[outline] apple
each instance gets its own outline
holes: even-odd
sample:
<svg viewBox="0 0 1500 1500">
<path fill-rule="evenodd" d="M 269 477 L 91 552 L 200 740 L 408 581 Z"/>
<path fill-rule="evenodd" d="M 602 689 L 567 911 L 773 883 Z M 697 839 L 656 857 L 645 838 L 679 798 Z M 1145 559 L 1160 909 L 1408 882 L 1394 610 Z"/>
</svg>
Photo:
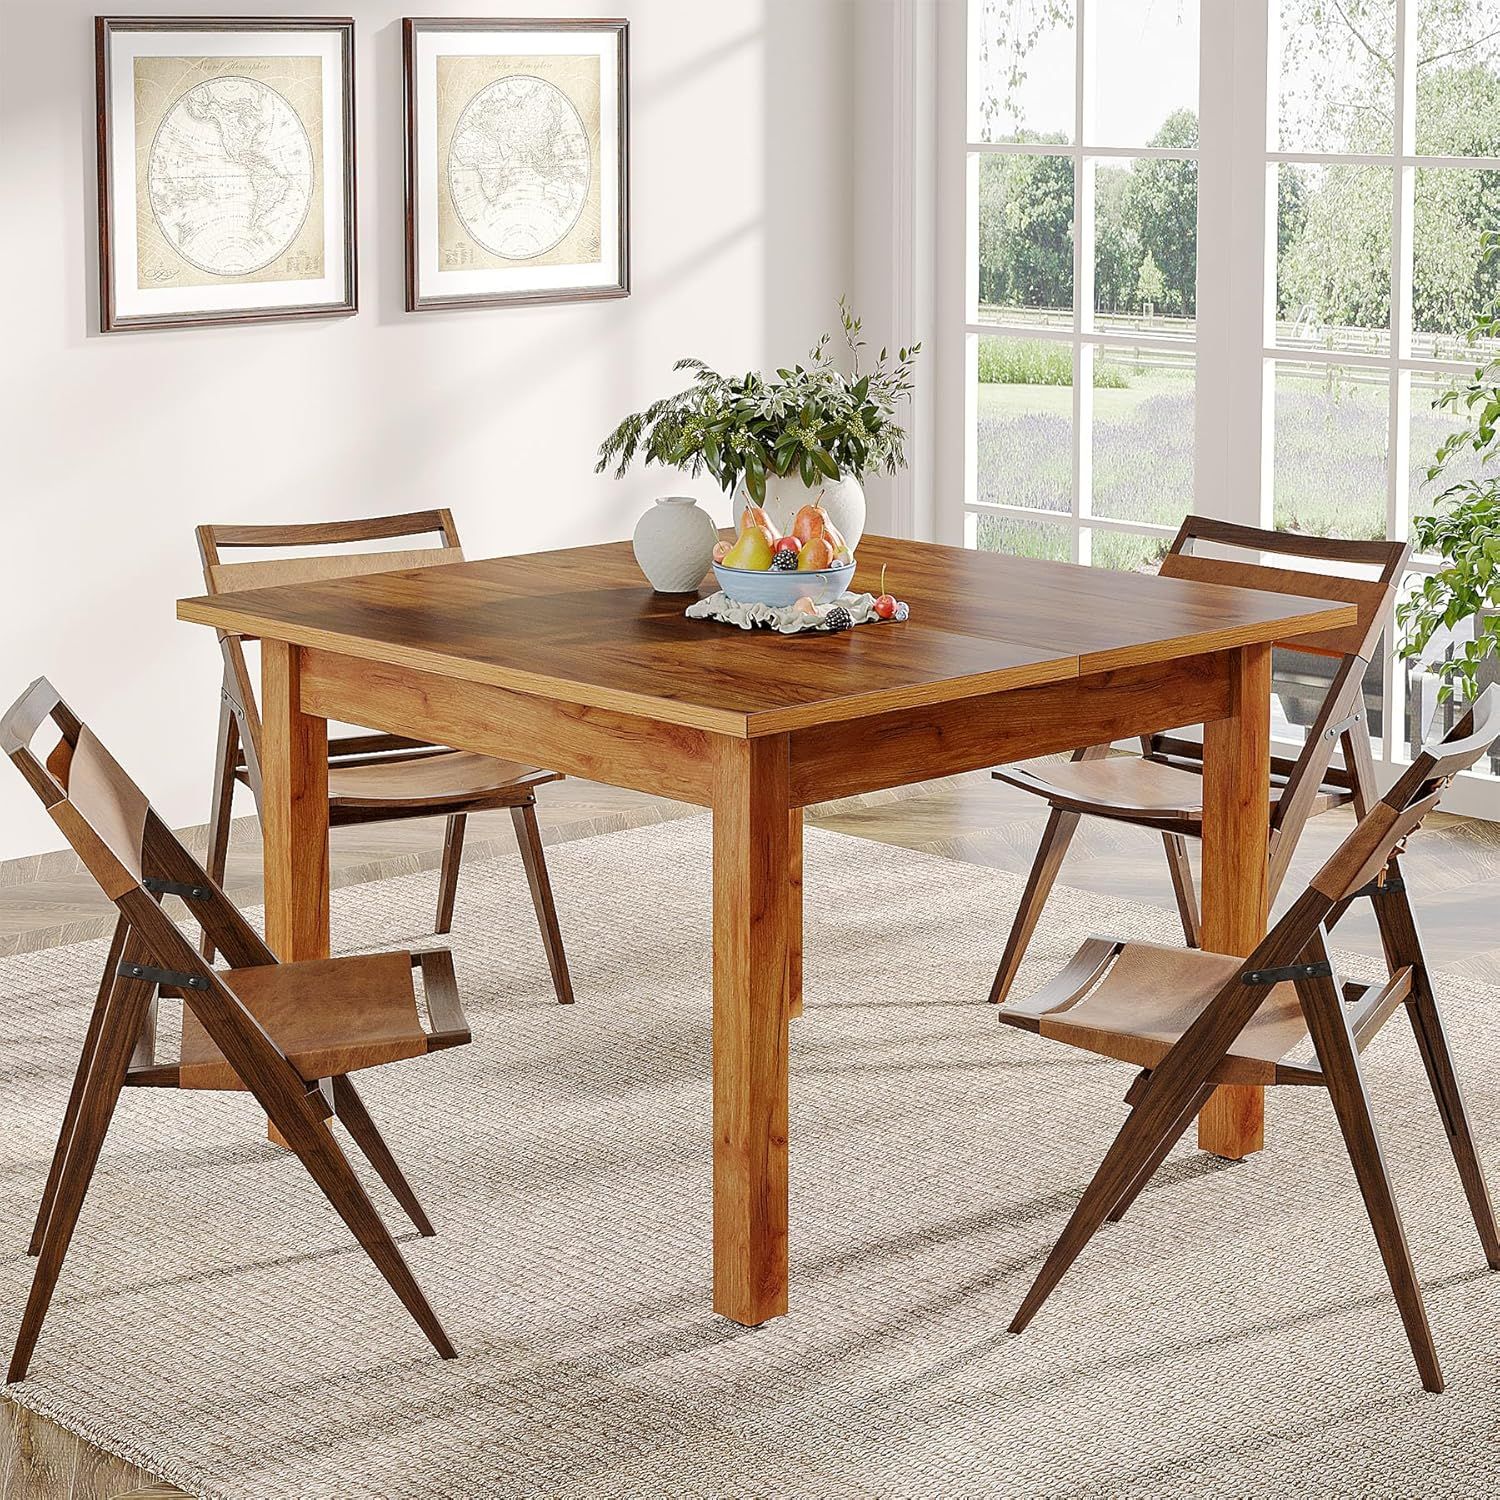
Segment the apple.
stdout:
<svg viewBox="0 0 1500 1500">
<path fill-rule="evenodd" d="M 712 560 L 716 563 L 723 563 L 732 546 L 730 542 L 721 539 L 713 548 Z"/>
<path fill-rule="evenodd" d="M 773 553 L 777 554 L 787 552 L 795 554 L 800 551 L 801 543 L 794 536 L 783 536 L 778 538 L 773 547 Z"/>
<path fill-rule="evenodd" d="M 724 565 L 733 568 L 760 571 L 769 570 L 772 562 L 772 551 L 771 544 L 760 526 L 750 526 L 739 538 L 728 551 L 723 560 Z"/>
</svg>

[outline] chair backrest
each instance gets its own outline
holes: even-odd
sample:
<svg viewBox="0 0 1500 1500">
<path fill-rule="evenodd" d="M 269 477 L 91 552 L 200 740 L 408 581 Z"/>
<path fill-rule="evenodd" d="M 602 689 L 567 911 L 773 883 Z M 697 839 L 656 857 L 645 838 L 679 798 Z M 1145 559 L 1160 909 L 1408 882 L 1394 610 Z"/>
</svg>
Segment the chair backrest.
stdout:
<svg viewBox="0 0 1500 1500">
<path fill-rule="evenodd" d="M 200 977 L 214 972 L 191 948 L 158 905 L 166 891 L 180 896 L 233 966 L 276 963 L 275 957 L 194 857 L 153 810 L 145 794 L 45 677 L 36 679 L 0 719 L 0 746 L 33 788 L 70 845 L 110 900 L 159 947 L 164 943 L 191 956 L 187 966 Z M 41 759 L 30 747 L 49 719 L 58 732 L 56 744 Z"/>
<path fill-rule="evenodd" d="M 1333 756 L 1341 741 L 1350 746 L 1369 729 L 1360 720 L 1360 699 L 1366 668 L 1392 613 L 1396 590 L 1410 550 L 1406 543 L 1318 538 L 1191 516 L 1184 521 L 1159 569 L 1164 576 L 1347 602 L 1355 605 L 1358 619 L 1350 625 L 1276 643 L 1281 650 L 1340 658 L 1295 761 L 1275 763 L 1286 779 L 1272 813 L 1270 888 L 1273 899 L 1286 874 L 1305 823 L 1330 776 L 1355 794 L 1356 806 L 1365 806 L 1374 789 L 1361 784 L 1369 757 L 1361 755 L 1355 765 L 1348 754 L 1342 773 L 1332 770 Z M 1194 550 L 1198 542 L 1320 563 L 1326 571 L 1270 566 L 1258 561 L 1204 555 Z M 1364 577 L 1326 570 L 1330 565 L 1339 570 L 1358 567 L 1374 574 Z M 1170 752 L 1181 748 L 1176 740 L 1161 742 Z"/>
<path fill-rule="evenodd" d="M 1452 779 L 1478 762 L 1500 738 L 1500 688 L 1488 687 L 1446 737 L 1424 748 L 1390 790 L 1369 809 L 1308 885 L 1334 904 L 1350 899 L 1378 876 L 1403 843 L 1437 805 Z"/>
<path fill-rule="evenodd" d="M 451 512 L 444 508 L 342 521 L 279 525 L 200 525 L 196 530 L 206 588 L 210 594 L 367 575 L 376 573 L 462 562 L 464 554 Z M 224 662 L 223 693 L 235 715 L 252 787 L 258 800 L 261 724 L 254 679 L 239 636 L 221 631 L 219 636 Z M 373 541 L 423 542 L 394 549 L 358 551 L 307 550 L 358 546 Z M 238 550 L 285 552 L 290 555 L 225 562 L 221 554 Z"/>
<path fill-rule="evenodd" d="M 1325 538 L 1245 526 L 1192 515 L 1184 521 L 1159 569 L 1164 576 L 1354 603 L 1359 613 L 1354 624 L 1275 643 L 1283 649 L 1328 656 L 1360 657 L 1367 662 L 1391 611 L 1410 548 L 1406 543 Z M 1371 577 L 1272 566 L 1256 561 L 1206 556 L 1194 550 L 1195 543 L 1210 543 L 1249 551 L 1296 558 L 1342 569 L 1357 566 L 1375 570 Z"/>
<path fill-rule="evenodd" d="M 200 525 L 196 530 L 207 590 L 215 594 L 302 582 L 313 582 L 464 561 L 462 549 L 451 513 L 445 508 L 344 521 L 280 525 Z M 436 536 L 439 544 L 413 545 L 396 549 L 352 552 L 308 551 L 385 540 L 408 541 Z M 248 550 L 288 552 L 295 555 L 224 562 L 222 551 Z"/>
<path fill-rule="evenodd" d="M 34 682 L 0 720 L 0 745 L 36 791 L 60 830 L 103 890 L 113 901 L 141 884 L 149 800 L 44 677 Z M 29 745 L 48 718 L 60 734 L 44 761 L 37 758 Z"/>
</svg>

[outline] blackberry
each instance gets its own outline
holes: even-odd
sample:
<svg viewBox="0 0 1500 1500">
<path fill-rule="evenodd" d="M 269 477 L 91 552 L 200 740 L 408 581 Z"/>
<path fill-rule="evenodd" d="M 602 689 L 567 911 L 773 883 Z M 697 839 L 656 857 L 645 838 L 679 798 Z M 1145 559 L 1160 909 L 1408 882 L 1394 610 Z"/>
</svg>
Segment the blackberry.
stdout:
<svg viewBox="0 0 1500 1500">
<path fill-rule="evenodd" d="M 796 571 L 798 564 L 797 554 L 789 549 L 775 553 L 772 563 L 773 569 L 780 571 Z"/>
<path fill-rule="evenodd" d="M 853 620 L 848 610 L 841 606 L 835 606 L 828 611 L 824 621 L 824 628 L 829 631 L 839 631 L 853 627 Z"/>
</svg>

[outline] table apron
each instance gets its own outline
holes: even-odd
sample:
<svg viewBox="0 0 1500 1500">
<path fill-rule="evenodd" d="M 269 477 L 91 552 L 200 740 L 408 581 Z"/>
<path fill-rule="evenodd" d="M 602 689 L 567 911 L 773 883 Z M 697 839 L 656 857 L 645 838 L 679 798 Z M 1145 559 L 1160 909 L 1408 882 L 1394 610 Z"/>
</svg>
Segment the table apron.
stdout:
<svg viewBox="0 0 1500 1500">
<path fill-rule="evenodd" d="M 301 651 L 301 707 L 305 713 L 529 764 L 704 806 L 712 802 L 711 737 L 703 730 L 520 693 L 504 688 L 304 647 Z"/>
<path fill-rule="evenodd" d="M 1079 678 L 876 715 L 856 722 L 814 726 L 790 733 L 791 793 L 794 807 L 940 777 L 1025 758 L 1227 717 L 1233 712 L 1230 650 L 1090 674 Z"/>
</svg>

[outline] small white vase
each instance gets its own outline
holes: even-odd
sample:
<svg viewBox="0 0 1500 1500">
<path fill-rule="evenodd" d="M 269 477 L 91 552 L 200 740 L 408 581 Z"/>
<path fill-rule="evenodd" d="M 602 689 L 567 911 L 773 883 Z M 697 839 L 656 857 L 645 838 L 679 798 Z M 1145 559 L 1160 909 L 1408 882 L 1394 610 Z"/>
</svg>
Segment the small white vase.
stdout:
<svg viewBox="0 0 1500 1500">
<path fill-rule="evenodd" d="M 662 593 L 694 593 L 709 571 L 714 548 L 719 539 L 717 527 L 707 512 L 700 508 L 691 496 L 663 496 L 639 518 L 632 541 L 635 559 L 655 591 Z"/>
<path fill-rule="evenodd" d="M 865 527 L 866 503 L 862 484 L 854 474 L 847 474 L 838 481 L 820 479 L 809 489 L 798 473 L 785 476 L 767 475 L 765 509 L 778 530 L 783 533 L 789 531 L 797 511 L 806 504 L 821 504 L 848 545 L 851 553 L 856 551 Z M 742 487 L 736 515 L 749 500 Z"/>
</svg>

